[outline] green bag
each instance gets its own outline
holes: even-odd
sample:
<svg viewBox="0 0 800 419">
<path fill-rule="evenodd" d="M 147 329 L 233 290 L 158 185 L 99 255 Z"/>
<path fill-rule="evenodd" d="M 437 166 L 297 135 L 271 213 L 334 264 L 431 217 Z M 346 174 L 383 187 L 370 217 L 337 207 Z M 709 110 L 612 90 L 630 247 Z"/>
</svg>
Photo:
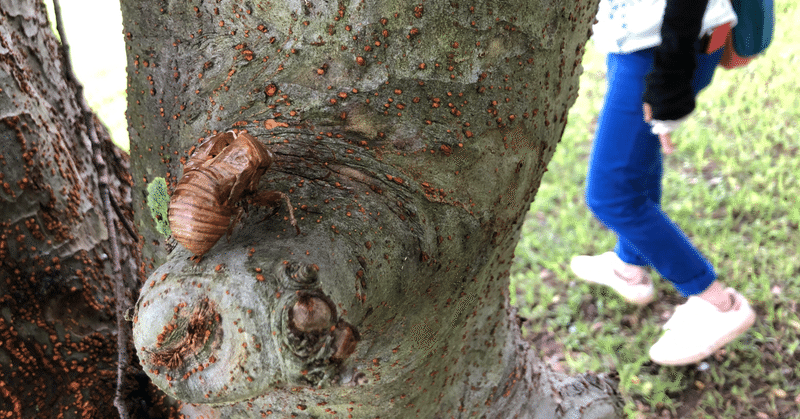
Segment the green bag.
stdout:
<svg viewBox="0 0 800 419">
<path fill-rule="evenodd" d="M 742 57 L 750 57 L 763 52 L 770 44 L 773 37 L 775 18 L 773 0 L 732 0 L 732 6 L 737 15 L 738 23 L 732 30 L 733 47 L 736 53 Z"/>
</svg>

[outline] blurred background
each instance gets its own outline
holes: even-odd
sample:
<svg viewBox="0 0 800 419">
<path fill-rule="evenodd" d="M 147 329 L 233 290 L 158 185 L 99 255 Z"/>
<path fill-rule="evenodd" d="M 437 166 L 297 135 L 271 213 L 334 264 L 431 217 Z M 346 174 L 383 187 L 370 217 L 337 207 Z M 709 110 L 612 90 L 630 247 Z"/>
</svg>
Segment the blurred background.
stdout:
<svg viewBox="0 0 800 419">
<path fill-rule="evenodd" d="M 84 86 L 87 101 L 109 130 L 115 143 L 127 151 L 129 144 L 125 117 L 126 101 L 126 61 L 121 13 L 119 2 L 112 0 L 60 0 L 61 13 L 75 73 Z M 55 19 L 52 0 L 44 0 L 55 32 Z"/>
</svg>

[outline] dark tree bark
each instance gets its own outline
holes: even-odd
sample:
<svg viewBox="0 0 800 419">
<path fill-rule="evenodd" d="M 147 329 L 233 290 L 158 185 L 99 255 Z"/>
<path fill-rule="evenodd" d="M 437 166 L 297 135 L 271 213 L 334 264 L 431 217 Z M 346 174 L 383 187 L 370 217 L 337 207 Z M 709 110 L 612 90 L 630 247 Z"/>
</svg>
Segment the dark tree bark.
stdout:
<svg viewBox="0 0 800 419">
<path fill-rule="evenodd" d="M 128 59 L 130 131 L 136 225 L 144 241 L 143 258 L 148 278 L 141 292 L 133 322 L 135 346 L 145 371 L 164 392 L 186 403 L 182 411 L 190 417 L 269 417 L 438 418 L 461 417 L 611 418 L 620 415 L 619 400 L 609 379 L 590 375 L 567 377 L 548 370 L 521 338 L 515 311 L 509 304 L 508 275 L 523 218 L 564 129 L 568 110 L 577 95 L 580 64 L 597 1 L 363 2 L 310 0 L 285 2 L 126 0 L 122 3 Z M 259 190 L 279 190 L 289 195 L 302 233 L 294 233 L 285 206 L 269 211 L 250 205 L 229 240 L 224 237 L 200 259 L 181 246 L 175 248 L 158 232 L 147 203 L 146 186 L 162 176 L 173 190 L 182 173 L 182 166 L 202 139 L 230 130 L 250 133 L 276 155 L 269 171 L 262 177 Z"/>
<path fill-rule="evenodd" d="M 130 353 L 130 325 L 122 321 L 121 310 L 135 302 L 133 294 L 141 285 L 137 260 L 139 252 L 130 226 L 133 220 L 128 156 L 112 144 L 106 130 L 88 109 L 61 46 L 51 30 L 43 3 L 32 0 L 0 0 L 0 221 L 0 418 L 110 418 L 127 411 L 141 417 L 142 410 L 131 409 L 124 400 L 142 400 L 146 385 L 137 396 L 128 393 L 137 388 L 134 370 L 125 367 Z M 118 389 L 122 396 L 121 411 L 114 404 Z"/>
</svg>

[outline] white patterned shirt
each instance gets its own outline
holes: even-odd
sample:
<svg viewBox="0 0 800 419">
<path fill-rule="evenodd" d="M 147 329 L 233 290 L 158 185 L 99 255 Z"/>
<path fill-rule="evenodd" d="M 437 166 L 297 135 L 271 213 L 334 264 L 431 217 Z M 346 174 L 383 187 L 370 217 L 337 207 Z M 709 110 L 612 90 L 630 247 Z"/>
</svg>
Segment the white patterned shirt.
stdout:
<svg viewBox="0 0 800 419">
<path fill-rule="evenodd" d="M 661 43 L 660 29 L 667 0 L 601 0 L 597 16 L 598 22 L 594 26 L 594 33 L 593 38 L 596 47 L 603 53 L 628 53 L 656 46 Z M 704 17 L 700 36 L 710 33 L 716 27 L 729 22 L 735 26 L 737 19 L 729 0 L 709 0 Z"/>
</svg>

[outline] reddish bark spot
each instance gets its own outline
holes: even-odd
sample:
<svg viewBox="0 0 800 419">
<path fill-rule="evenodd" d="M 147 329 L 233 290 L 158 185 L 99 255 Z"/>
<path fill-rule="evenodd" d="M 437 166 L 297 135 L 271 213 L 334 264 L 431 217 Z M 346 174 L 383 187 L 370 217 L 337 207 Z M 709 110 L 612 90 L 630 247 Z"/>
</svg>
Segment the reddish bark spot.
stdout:
<svg viewBox="0 0 800 419">
<path fill-rule="evenodd" d="M 449 146 L 444 144 L 440 146 L 440 150 L 447 156 L 450 156 L 452 152 L 452 148 Z"/>
</svg>

